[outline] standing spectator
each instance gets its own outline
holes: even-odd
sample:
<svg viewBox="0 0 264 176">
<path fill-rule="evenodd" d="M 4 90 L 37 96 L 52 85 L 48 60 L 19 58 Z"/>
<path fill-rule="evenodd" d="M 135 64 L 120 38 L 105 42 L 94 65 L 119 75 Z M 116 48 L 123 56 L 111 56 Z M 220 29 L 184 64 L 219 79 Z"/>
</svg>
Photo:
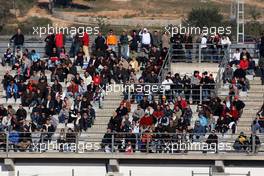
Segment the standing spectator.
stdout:
<svg viewBox="0 0 264 176">
<path fill-rule="evenodd" d="M 20 27 L 19 29 L 18 27 L 17 32 L 16 34 L 12 36 L 10 40 L 13 42 L 13 56 L 15 53 L 15 51 L 18 47 L 21 51 L 21 55 L 22 55 L 24 42 L 24 35 L 22 33 Z"/>
<path fill-rule="evenodd" d="M 152 38 L 152 45 L 159 49 L 160 49 L 161 45 L 161 38 L 158 32 L 159 31 L 154 31 Z"/>
<path fill-rule="evenodd" d="M 200 48 L 201 48 L 202 60 L 206 60 L 207 56 L 207 39 L 206 35 L 203 35 L 201 39 L 201 43 Z"/>
<path fill-rule="evenodd" d="M 116 52 L 117 43 L 118 41 L 117 37 L 114 33 L 112 29 L 110 30 L 109 31 L 109 32 L 107 36 L 106 43 L 109 49 L 110 49 L 115 52 Z"/>
<path fill-rule="evenodd" d="M 65 43 L 65 37 L 62 31 L 62 30 L 57 34 L 55 36 L 55 45 L 57 49 L 57 53 L 60 53 L 62 47 L 64 47 Z"/>
<path fill-rule="evenodd" d="M 121 57 L 125 57 L 123 58 L 128 59 L 129 55 L 129 41 L 128 36 L 126 31 L 123 31 L 121 36 L 120 37 L 121 54 Z"/>
<path fill-rule="evenodd" d="M 167 31 L 163 33 L 165 34 L 162 35 L 162 40 L 161 38 L 162 44 L 162 48 L 165 49 L 163 48 L 169 49 L 170 45 L 170 37 L 168 32 Z"/>
<path fill-rule="evenodd" d="M 147 28 L 144 28 L 142 32 L 141 30 L 139 34 L 141 36 L 141 40 L 142 48 L 144 48 L 148 50 L 151 46 L 151 42 L 152 42 L 151 38 L 151 34 L 148 32 Z"/>
<path fill-rule="evenodd" d="M 83 32 L 83 36 L 82 40 L 83 46 L 83 51 L 85 54 L 85 58 L 89 63 L 90 58 L 89 49 L 89 40 L 90 42 L 89 38 L 89 34 L 87 32 Z"/>
<path fill-rule="evenodd" d="M 133 30 L 131 36 L 132 38 L 130 44 L 130 48 L 131 52 L 138 52 L 138 46 L 140 42 L 140 38 L 136 31 L 137 30 Z"/>
<path fill-rule="evenodd" d="M 107 48 L 105 47 L 106 41 L 104 37 L 103 37 L 101 32 L 99 32 L 97 37 L 95 39 L 95 49 L 98 50 L 98 49 L 102 51 L 103 51 Z"/>
<path fill-rule="evenodd" d="M 82 39 L 79 34 L 80 33 L 76 33 L 76 34 L 73 38 L 71 49 L 71 50 L 70 52 L 72 57 L 75 57 L 80 50 L 81 47 L 83 50 L 82 44 L 83 46 L 83 42 Z"/>
<path fill-rule="evenodd" d="M 189 59 L 185 61 L 188 62 L 192 62 L 192 53 L 193 45 L 192 36 L 188 33 L 186 33 L 184 37 L 183 41 L 185 45 L 185 55 L 186 59 Z"/>
<path fill-rule="evenodd" d="M 50 56 L 54 47 L 56 47 L 55 42 L 55 34 L 53 33 L 49 33 L 49 34 L 45 39 L 44 41 L 46 42 L 45 48 L 45 52 L 47 56 Z"/>
</svg>

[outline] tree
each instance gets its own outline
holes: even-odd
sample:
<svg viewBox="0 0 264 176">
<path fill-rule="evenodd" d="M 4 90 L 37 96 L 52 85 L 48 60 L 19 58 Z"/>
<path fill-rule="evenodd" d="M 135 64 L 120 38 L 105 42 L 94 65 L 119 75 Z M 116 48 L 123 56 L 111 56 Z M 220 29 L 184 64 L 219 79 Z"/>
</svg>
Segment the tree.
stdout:
<svg viewBox="0 0 264 176">
<path fill-rule="evenodd" d="M 261 17 L 261 13 L 260 12 L 256 7 L 255 5 L 254 7 L 250 7 L 249 12 L 250 15 L 253 20 L 255 21 L 259 18 Z"/>
<path fill-rule="evenodd" d="M 249 9 L 249 13 L 252 19 L 252 20 L 246 23 L 245 26 L 245 34 L 256 37 L 256 38 L 260 36 L 260 35 L 263 31 L 264 27 L 264 24 L 259 22 L 260 21 L 256 21 L 261 17 L 261 14 L 258 9 L 254 6 Z"/>
<path fill-rule="evenodd" d="M 0 8 L 0 32 L 1 32 L 3 28 L 11 14 L 10 13 L 9 8 L 10 10 L 12 6 L 10 2 L 11 1 L 1 0 L 0 1 L 0 5 L 1 3 Z"/>
<path fill-rule="evenodd" d="M 202 28 L 203 27 L 218 27 L 223 21 L 223 15 L 221 14 L 219 9 L 215 7 L 212 7 L 208 6 L 210 7 L 205 7 L 193 8 L 191 12 L 188 15 L 187 20 L 185 20 L 185 24 L 186 23 L 193 26 Z"/>
</svg>

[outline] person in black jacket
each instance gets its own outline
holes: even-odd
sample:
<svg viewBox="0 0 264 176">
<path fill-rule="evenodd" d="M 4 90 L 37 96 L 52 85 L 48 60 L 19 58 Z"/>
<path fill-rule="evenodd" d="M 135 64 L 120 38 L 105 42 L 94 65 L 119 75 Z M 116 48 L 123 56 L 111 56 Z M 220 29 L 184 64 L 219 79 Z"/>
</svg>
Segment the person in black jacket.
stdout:
<svg viewBox="0 0 264 176">
<path fill-rule="evenodd" d="M 13 54 L 15 54 L 15 50 L 18 48 L 20 48 L 22 52 L 23 48 L 24 42 L 24 36 L 21 32 L 21 30 L 19 27 L 17 30 L 17 33 L 10 38 L 11 42 L 13 42 Z"/>
<path fill-rule="evenodd" d="M 215 130 L 212 130 L 212 132 L 208 137 L 206 141 L 206 143 L 210 146 L 208 148 L 215 151 L 217 154 L 218 150 L 217 152 L 218 148 L 217 146 L 218 144 L 218 137 L 216 133 L 215 135 Z"/>
<path fill-rule="evenodd" d="M 96 50 L 100 49 L 101 51 L 105 51 L 106 47 L 105 38 L 103 37 L 101 32 L 99 32 L 97 38 L 95 40 L 95 48 Z"/>
</svg>

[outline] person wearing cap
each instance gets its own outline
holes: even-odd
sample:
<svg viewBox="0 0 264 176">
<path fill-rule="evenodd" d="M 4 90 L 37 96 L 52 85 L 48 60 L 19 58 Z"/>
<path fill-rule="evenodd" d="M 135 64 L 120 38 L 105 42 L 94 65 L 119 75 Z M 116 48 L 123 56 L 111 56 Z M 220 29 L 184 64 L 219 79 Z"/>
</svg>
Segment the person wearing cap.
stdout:
<svg viewBox="0 0 264 176">
<path fill-rule="evenodd" d="M 242 150 L 246 151 L 250 148 L 248 148 L 249 146 L 249 142 L 248 137 L 244 134 L 243 130 L 236 139 L 234 144 L 233 147 L 236 151 L 240 151 Z"/>
<path fill-rule="evenodd" d="M 241 69 L 245 71 L 248 69 L 249 63 L 248 59 L 246 55 L 244 55 L 240 61 L 240 63 L 239 64 Z"/>
<path fill-rule="evenodd" d="M 142 49 L 144 48 L 148 50 L 149 48 L 150 46 L 151 48 L 151 41 L 152 43 L 151 35 L 148 31 L 147 28 L 144 28 L 141 32 L 140 30 L 139 36 L 140 34 L 141 38 Z"/>
</svg>

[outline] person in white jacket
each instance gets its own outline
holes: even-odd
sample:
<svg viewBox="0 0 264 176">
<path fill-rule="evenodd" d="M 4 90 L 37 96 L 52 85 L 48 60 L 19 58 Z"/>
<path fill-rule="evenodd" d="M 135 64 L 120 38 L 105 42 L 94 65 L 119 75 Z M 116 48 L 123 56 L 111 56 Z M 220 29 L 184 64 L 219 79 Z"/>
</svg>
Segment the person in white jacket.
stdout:
<svg viewBox="0 0 264 176">
<path fill-rule="evenodd" d="M 141 36 L 141 40 L 142 48 L 150 49 L 148 48 L 151 47 L 151 35 L 148 31 L 147 28 L 144 28 L 142 32 L 141 30 L 139 33 L 139 36 Z"/>
</svg>

